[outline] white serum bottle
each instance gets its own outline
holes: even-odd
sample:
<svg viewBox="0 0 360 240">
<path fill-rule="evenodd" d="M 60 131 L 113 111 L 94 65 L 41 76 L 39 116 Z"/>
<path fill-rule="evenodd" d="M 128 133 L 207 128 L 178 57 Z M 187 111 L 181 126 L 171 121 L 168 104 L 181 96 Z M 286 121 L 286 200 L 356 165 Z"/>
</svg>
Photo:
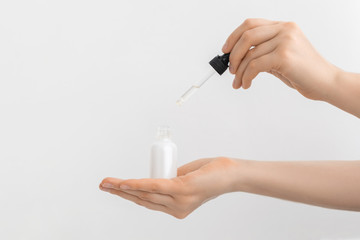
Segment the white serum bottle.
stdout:
<svg viewBox="0 0 360 240">
<path fill-rule="evenodd" d="M 158 128 L 156 141 L 153 144 L 151 148 L 150 178 L 173 178 L 177 176 L 177 147 L 171 139 L 170 131 L 169 127 L 163 126 Z"/>
</svg>

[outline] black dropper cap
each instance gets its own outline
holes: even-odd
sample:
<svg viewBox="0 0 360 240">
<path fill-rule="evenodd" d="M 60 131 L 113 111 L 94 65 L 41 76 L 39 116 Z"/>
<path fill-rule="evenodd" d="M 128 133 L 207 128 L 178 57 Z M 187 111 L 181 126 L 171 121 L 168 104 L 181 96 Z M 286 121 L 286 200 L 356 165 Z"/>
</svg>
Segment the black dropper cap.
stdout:
<svg viewBox="0 0 360 240">
<path fill-rule="evenodd" d="M 229 59 L 230 53 L 227 53 L 220 56 L 218 55 L 212 59 L 209 63 L 219 75 L 221 75 L 227 70 L 229 62 Z"/>
</svg>

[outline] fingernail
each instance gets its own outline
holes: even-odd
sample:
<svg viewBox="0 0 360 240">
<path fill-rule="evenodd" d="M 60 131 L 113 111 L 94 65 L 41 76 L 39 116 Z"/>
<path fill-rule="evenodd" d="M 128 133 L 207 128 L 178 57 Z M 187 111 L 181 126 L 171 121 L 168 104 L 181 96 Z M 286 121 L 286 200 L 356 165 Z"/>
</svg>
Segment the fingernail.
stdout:
<svg viewBox="0 0 360 240">
<path fill-rule="evenodd" d="M 233 67 L 230 63 L 229 69 L 230 73 L 233 73 Z"/>
<path fill-rule="evenodd" d="M 100 190 L 107 192 L 109 192 L 113 189 L 109 188 L 106 188 L 102 186 L 101 185 Z"/>
<path fill-rule="evenodd" d="M 109 183 L 105 183 L 101 185 L 105 188 L 113 188 L 113 185 Z"/>
<path fill-rule="evenodd" d="M 124 189 L 129 189 L 131 188 L 127 185 L 121 185 L 120 188 L 126 190 Z"/>
</svg>

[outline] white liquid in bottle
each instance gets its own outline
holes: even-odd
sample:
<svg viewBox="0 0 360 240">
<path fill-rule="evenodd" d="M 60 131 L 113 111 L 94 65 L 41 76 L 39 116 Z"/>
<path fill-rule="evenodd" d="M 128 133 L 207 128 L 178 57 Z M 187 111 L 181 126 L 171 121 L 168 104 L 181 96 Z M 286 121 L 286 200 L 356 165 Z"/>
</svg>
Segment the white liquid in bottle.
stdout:
<svg viewBox="0 0 360 240">
<path fill-rule="evenodd" d="M 173 178 L 177 176 L 177 148 L 170 138 L 170 131 L 169 127 L 159 127 L 157 134 L 157 140 L 153 144 L 151 150 L 151 161 L 150 178 Z"/>
</svg>

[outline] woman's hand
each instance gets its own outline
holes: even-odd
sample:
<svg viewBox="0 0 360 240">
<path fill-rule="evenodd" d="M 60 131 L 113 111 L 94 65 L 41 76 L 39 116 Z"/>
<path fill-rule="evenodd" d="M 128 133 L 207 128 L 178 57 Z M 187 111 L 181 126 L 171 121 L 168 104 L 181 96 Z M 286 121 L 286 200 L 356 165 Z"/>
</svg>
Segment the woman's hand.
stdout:
<svg viewBox="0 0 360 240">
<path fill-rule="evenodd" d="M 253 79 L 261 72 L 268 72 L 281 79 L 284 83 L 300 92 L 305 97 L 316 100 L 326 100 L 339 71 L 339 69 L 325 60 L 314 48 L 296 24 L 292 22 L 287 22 L 273 21 L 262 19 L 248 19 L 235 30 L 228 38 L 223 48 L 223 53 L 230 53 L 230 72 L 235 75 L 233 86 L 236 90 L 242 86 L 245 89 L 249 88 Z"/>
<path fill-rule="evenodd" d="M 184 218 L 204 203 L 224 193 L 235 191 L 239 176 L 239 161 L 223 157 L 211 158 L 196 160 L 178 168 L 178 177 L 171 179 L 133 179 L 125 180 L 114 178 L 105 178 L 100 185 L 100 189 L 117 195 L 125 199 L 132 201 L 137 204 L 153 210 L 161 211 L 180 219 Z"/>
<path fill-rule="evenodd" d="M 360 161 L 257 161 L 239 159 L 235 160 L 223 157 L 216 158 L 202 159 L 186 164 L 178 169 L 178 177 L 171 179 L 133 179 L 125 180 L 113 178 L 105 178 L 100 185 L 100 189 L 114 194 L 150 209 L 164 212 L 180 219 L 184 218 L 204 203 L 224 193 L 239 191 L 262 195 L 329 208 L 360 211 Z"/>
</svg>

